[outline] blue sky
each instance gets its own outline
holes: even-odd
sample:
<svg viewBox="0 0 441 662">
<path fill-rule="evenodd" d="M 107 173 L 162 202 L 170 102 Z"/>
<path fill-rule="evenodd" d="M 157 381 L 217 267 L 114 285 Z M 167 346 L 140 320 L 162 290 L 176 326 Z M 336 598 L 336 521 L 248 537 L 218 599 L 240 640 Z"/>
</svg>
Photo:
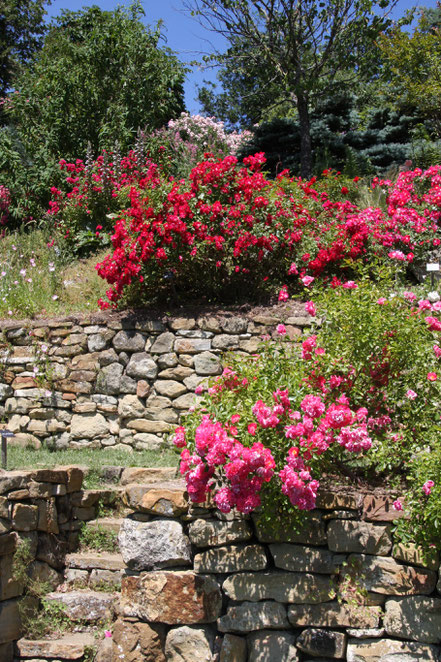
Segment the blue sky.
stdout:
<svg viewBox="0 0 441 662">
<path fill-rule="evenodd" d="M 143 0 L 142 4 L 146 15 L 145 22 L 154 26 L 158 20 L 163 20 L 163 30 L 167 46 L 177 53 L 180 60 L 187 63 L 201 58 L 202 54 L 212 52 L 214 48 L 223 49 L 223 42 L 218 36 L 203 29 L 185 10 L 182 0 Z M 85 6 L 97 5 L 101 8 L 107 10 L 113 10 L 119 5 L 128 6 L 131 0 L 53 0 L 48 10 L 48 17 L 56 16 L 64 9 L 76 11 Z M 185 87 L 186 108 L 192 113 L 198 112 L 200 108 L 196 99 L 197 91 L 197 85 L 201 85 L 204 79 L 215 81 L 216 75 L 213 69 L 203 71 L 195 66 L 188 75 Z M 413 6 L 436 7 L 436 0 L 415 1 L 409 0 L 399 0 L 393 16 L 397 18 L 404 14 L 405 10 Z"/>
</svg>

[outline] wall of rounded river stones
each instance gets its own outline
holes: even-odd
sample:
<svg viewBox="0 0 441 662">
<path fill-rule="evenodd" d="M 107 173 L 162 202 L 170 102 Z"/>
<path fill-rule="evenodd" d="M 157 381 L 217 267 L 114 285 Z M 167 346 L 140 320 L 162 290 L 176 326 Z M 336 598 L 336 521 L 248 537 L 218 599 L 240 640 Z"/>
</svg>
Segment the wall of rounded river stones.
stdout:
<svg viewBox="0 0 441 662">
<path fill-rule="evenodd" d="M 209 378 L 222 373 L 221 356 L 227 351 L 255 354 L 263 335 L 274 334 L 276 325 L 283 321 L 291 338 L 300 335 L 303 327 L 309 324 L 309 317 L 285 311 L 275 314 L 273 310 L 267 314 L 236 315 L 231 313 L 149 319 L 133 315 L 81 320 L 41 321 L 25 323 L 3 322 L 0 326 L 2 341 L 0 345 L 0 416 L 15 435 L 14 443 L 38 447 L 43 440 L 58 448 L 109 447 L 157 450 L 166 444 L 167 435 L 177 424 L 181 414 L 199 401 L 195 389 Z"/>
</svg>

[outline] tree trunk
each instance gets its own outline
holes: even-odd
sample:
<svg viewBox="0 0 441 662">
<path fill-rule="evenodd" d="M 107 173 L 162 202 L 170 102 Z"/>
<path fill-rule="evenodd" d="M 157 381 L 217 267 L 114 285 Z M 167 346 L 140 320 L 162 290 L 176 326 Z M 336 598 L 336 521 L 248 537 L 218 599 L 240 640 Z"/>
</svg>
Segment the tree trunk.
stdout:
<svg viewBox="0 0 441 662">
<path fill-rule="evenodd" d="M 299 95 L 297 97 L 297 108 L 299 117 L 300 129 L 300 147 L 301 177 L 308 180 L 312 174 L 312 154 L 310 128 L 308 101 L 307 96 Z"/>
</svg>

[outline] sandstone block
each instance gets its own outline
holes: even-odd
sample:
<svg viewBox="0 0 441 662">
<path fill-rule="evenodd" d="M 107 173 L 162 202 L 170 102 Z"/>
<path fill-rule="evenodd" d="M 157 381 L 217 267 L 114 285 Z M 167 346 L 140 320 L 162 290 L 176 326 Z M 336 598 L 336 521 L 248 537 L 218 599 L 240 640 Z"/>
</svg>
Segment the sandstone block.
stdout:
<svg viewBox="0 0 441 662">
<path fill-rule="evenodd" d="M 224 332 L 228 334 L 242 334 L 247 332 L 248 322 L 247 318 L 235 317 L 227 318 L 221 321 L 221 327 Z"/>
<path fill-rule="evenodd" d="M 156 571 L 134 576 L 127 576 L 122 578 L 121 610 L 124 616 L 134 616 L 153 623 L 158 622 L 172 625 L 185 624 L 207 623 L 214 622 L 220 615 L 222 600 L 219 586 L 212 576 L 205 576 L 196 574 L 190 571 L 186 572 L 182 571 L 176 572 Z"/>
<path fill-rule="evenodd" d="M 100 393 L 111 395 L 118 395 L 120 392 L 121 380 L 124 368 L 120 363 L 110 363 L 110 364 L 103 366 L 97 376 L 96 386 L 96 390 Z"/>
<path fill-rule="evenodd" d="M 126 368 L 126 374 L 136 379 L 152 380 L 156 378 L 158 371 L 157 363 L 145 352 L 138 352 L 133 354 Z"/>
<path fill-rule="evenodd" d="M 122 471 L 120 482 L 121 486 L 129 485 L 133 483 L 161 483 L 165 481 L 174 480 L 177 476 L 177 469 L 174 467 L 156 467 L 152 468 L 134 467 L 128 467 Z"/>
<path fill-rule="evenodd" d="M 225 635 L 222 641 L 219 662 L 247 662 L 247 648 L 246 639 L 232 634 L 225 634 Z"/>
<path fill-rule="evenodd" d="M 389 496 L 367 495 L 363 501 L 363 517 L 368 520 L 373 521 L 392 521 L 402 517 L 402 512 L 394 510 L 393 506 L 394 498 Z"/>
<path fill-rule="evenodd" d="M 237 546 L 219 547 L 197 554 L 194 559 L 194 571 L 200 573 L 229 573 L 249 570 L 252 571 L 264 570 L 267 565 L 267 559 L 264 548 L 259 545 L 235 545 Z"/>
<path fill-rule="evenodd" d="M 88 335 L 87 342 L 88 350 L 90 353 L 102 351 L 106 348 L 108 340 L 107 341 L 105 333 L 98 333 L 100 332 Z"/>
<path fill-rule="evenodd" d="M 269 601 L 255 602 L 245 602 L 241 604 L 229 607 L 226 615 L 222 616 L 218 621 L 218 630 L 221 632 L 226 632 L 247 633 L 255 630 L 268 629 L 280 629 L 289 628 L 285 606 L 276 602 Z"/>
<path fill-rule="evenodd" d="M 122 619 L 118 619 L 114 625 L 113 630 L 113 651 L 114 657 L 112 661 L 122 660 L 125 662 L 167 662 L 163 652 L 163 640 L 162 631 L 157 627 L 149 625 L 146 623 L 126 621 Z"/>
<path fill-rule="evenodd" d="M 378 627 L 381 611 L 379 607 L 356 606 L 340 604 L 332 602 L 330 603 L 296 606 L 298 605 L 290 606 L 288 610 L 288 617 L 289 621 L 293 627 L 313 626 L 314 627 L 335 627 L 339 628 L 344 627 L 371 628 Z"/>
<path fill-rule="evenodd" d="M 75 414 L 72 416 L 71 427 L 71 435 L 73 439 L 93 439 L 96 437 L 102 436 L 108 433 L 109 429 L 109 424 L 105 417 L 100 412 L 95 414 Z"/>
<path fill-rule="evenodd" d="M 88 591 L 70 591 L 65 593 L 57 592 L 47 593 L 44 599 L 50 603 L 56 603 L 71 621 L 78 622 L 97 623 L 112 620 L 114 612 L 115 595 L 111 593 L 99 592 L 87 590 Z"/>
<path fill-rule="evenodd" d="M 34 505 L 29 505 L 20 503 L 16 503 L 13 507 L 12 516 L 12 525 L 15 530 L 20 531 L 31 531 L 37 529 L 38 515 L 38 507 Z"/>
<path fill-rule="evenodd" d="M 175 353 L 180 354 L 195 354 L 200 352 L 209 351 L 212 345 L 212 339 L 196 338 L 176 338 L 174 345 L 174 349 Z"/>
<path fill-rule="evenodd" d="M 197 660 L 200 662 L 212 662 L 213 659 L 212 650 L 214 635 L 207 629 L 184 626 L 170 630 L 167 636 L 165 646 L 165 653 L 167 662 L 194 662 Z"/>
<path fill-rule="evenodd" d="M 219 357 L 215 354 L 211 352 L 206 351 L 196 355 L 194 359 L 194 368 L 197 374 L 203 376 L 219 375 L 222 371 L 222 366 Z"/>
<path fill-rule="evenodd" d="M 167 368 L 161 371 L 158 376 L 160 379 L 182 381 L 194 374 L 194 372 L 191 368 L 180 365 L 176 365 L 178 366 L 171 368 Z"/>
<path fill-rule="evenodd" d="M 151 354 L 168 354 L 172 352 L 175 339 L 175 335 L 170 332 L 166 332 L 157 336 L 150 349 Z"/>
<path fill-rule="evenodd" d="M 228 522 L 198 519 L 190 524 L 189 531 L 189 536 L 192 543 L 198 547 L 205 547 L 218 546 L 236 542 L 240 542 L 248 540 L 252 537 L 252 530 L 249 522 L 243 520 L 239 520 Z"/>
<path fill-rule="evenodd" d="M 233 349 L 238 348 L 239 342 L 239 335 L 218 334 L 214 337 L 211 342 L 211 347 L 216 350 L 224 351 Z M 210 349 L 209 347 L 204 349 Z"/>
<path fill-rule="evenodd" d="M 344 561 L 345 557 L 336 555 L 325 549 L 284 543 L 286 544 L 272 544 L 269 546 L 276 567 L 285 570 L 300 572 L 318 572 L 324 574 L 331 574 L 335 572 L 337 567 Z"/>
<path fill-rule="evenodd" d="M 169 321 L 169 327 L 176 331 L 184 329 L 189 330 L 195 328 L 196 322 L 194 318 L 176 318 Z"/>
<path fill-rule="evenodd" d="M 399 561 L 403 561 L 406 563 L 423 567 L 436 571 L 440 566 L 439 553 L 435 550 L 429 550 L 426 552 L 421 548 L 412 543 L 408 543 L 405 545 L 400 543 L 393 546 L 392 556 Z"/>
<path fill-rule="evenodd" d="M 191 408 L 197 406 L 201 399 L 199 396 L 192 392 L 190 392 L 176 398 L 173 402 L 173 407 L 178 410 L 187 410 Z"/>
<path fill-rule="evenodd" d="M 187 392 L 187 388 L 182 382 L 171 380 L 165 380 L 159 379 L 155 381 L 155 389 L 157 393 L 163 396 L 168 397 L 172 399 L 176 398 L 182 395 Z"/>
<path fill-rule="evenodd" d="M 418 644 L 414 642 L 402 641 L 387 639 L 368 639 L 364 640 L 350 639 L 347 648 L 347 662 L 434 662 L 438 662 L 439 658 L 439 649 L 435 646 Z"/>
<path fill-rule="evenodd" d="M 81 660 L 85 654 L 86 650 L 94 647 L 95 641 L 93 635 L 86 633 L 74 633 L 60 639 L 34 640 L 20 639 L 16 644 L 18 654 L 22 658 L 32 658 L 40 660 L 54 660 L 54 662 L 61 659 L 66 660 Z"/>
<path fill-rule="evenodd" d="M 145 408 L 143 404 L 136 395 L 126 395 L 119 400 L 118 407 L 118 413 L 121 417 L 126 418 L 138 418 L 142 416 L 145 410 Z"/>
<path fill-rule="evenodd" d="M 302 651 L 313 656 L 324 656 L 332 658 L 344 658 L 346 650 L 346 635 L 343 633 L 320 629 L 309 628 L 311 629 L 304 630 L 298 638 L 296 642 L 297 647 Z"/>
<path fill-rule="evenodd" d="M 157 363 L 159 370 L 163 370 L 174 367 L 178 365 L 178 358 L 174 351 L 166 354 L 162 354 L 157 357 Z"/>
<path fill-rule="evenodd" d="M 137 511 L 168 517 L 178 516 L 188 510 L 188 503 L 185 497 L 185 487 L 179 480 L 177 484 L 172 482 L 168 483 L 164 482 L 159 485 L 141 485 L 137 484 L 128 486 L 125 491 L 124 500 L 129 507 Z"/>
<path fill-rule="evenodd" d="M 399 564 L 390 557 L 377 557 L 365 555 L 351 555 L 349 558 L 348 573 L 363 577 L 363 585 L 366 590 L 386 595 L 406 595 L 429 594 L 434 590 L 437 578 L 435 572 L 428 570 Z"/>
<path fill-rule="evenodd" d="M 118 352 L 122 351 L 133 352 L 142 352 L 144 349 L 146 340 L 143 335 L 132 330 L 120 330 L 114 337 L 112 342 L 113 346 Z"/>
<path fill-rule="evenodd" d="M 279 572 L 269 571 L 271 572 L 239 573 L 228 577 L 223 584 L 223 589 L 232 600 L 243 601 L 274 600 L 285 603 L 312 604 L 326 602 L 332 599 L 334 585 L 329 578 L 313 574 Z"/>
<path fill-rule="evenodd" d="M 138 432 L 153 433 L 157 433 L 168 432 L 173 430 L 173 425 L 169 423 L 163 421 L 159 421 L 143 419 L 131 419 L 127 424 L 127 428 L 130 430 L 134 430 Z"/>
<path fill-rule="evenodd" d="M 248 662 L 273 662 L 277 660 L 281 662 L 298 662 L 299 659 L 297 649 L 295 645 L 295 636 L 287 632 L 275 632 L 263 630 L 251 634 L 247 637 L 248 653 Z"/>
<path fill-rule="evenodd" d="M 387 600 L 384 621 L 385 630 L 389 636 L 413 640 L 424 643 L 432 643 L 437 644 L 441 643 L 441 599 L 422 596 L 412 596 Z"/>
<path fill-rule="evenodd" d="M 56 510 L 55 499 L 38 499 L 38 515 L 37 530 L 57 534 L 59 533 L 57 508 Z"/>
<path fill-rule="evenodd" d="M 18 639 L 21 632 L 21 622 L 18 604 L 18 600 L 13 599 L 0 602 L 0 645 Z"/>
<path fill-rule="evenodd" d="M 371 524 L 366 522 L 360 522 L 345 520 L 333 520 L 329 523 L 328 530 L 328 543 L 330 550 L 338 552 L 359 552 L 367 554 L 383 555 L 387 555 L 390 551 L 392 547 L 392 540 L 389 527 Z"/>
<path fill-rule="evenodd" d="M 183 530 L 182 525 L 177 521 L 160 519 L 149 522 L 140 522 L 126 517 L 121 526 L 118 538 L 121 555 L 130 569 L 139 571 L 177 566 L 190 565 L 191 559 L 191 553 L 189 541 Z"/>
</svg>

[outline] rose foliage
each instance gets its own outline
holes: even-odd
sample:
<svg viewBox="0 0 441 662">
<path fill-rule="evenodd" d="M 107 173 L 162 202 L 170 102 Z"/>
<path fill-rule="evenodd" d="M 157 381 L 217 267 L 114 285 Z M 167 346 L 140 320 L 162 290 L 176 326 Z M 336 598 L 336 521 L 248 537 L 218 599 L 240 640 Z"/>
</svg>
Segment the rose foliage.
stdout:
<svg viewBox="0 0 441 662">
<path fill-rule="evenodd" d="M 346 475 L 380 479 L 398 491 L 397 510 L 402 506 L 410 519 L 400 520 L 402 536 L 427 544 L 439 540 L 441 525 L 438 516 L 441 493 L 440 391 L 441 369 L 441 303 L 433 305 L 424 300 L 418 302 L 411 292 L 384 297 L 385 284 L 375 285 L 367 279 L 326 289 L 307 305 L 313 326 L 297 343 L 287 342 L 283 325 L 278 326 L 278 338 L 264 341 L 255 357 L 233 357 L 222 374 L 213 381 L 204 395 L 201 407 L 187 417 L 185 425 L 176 430 L 174 442 L 181 450 L 181 473 L 185 477 L 190 498 L 195 503 L 204 502 L 210 494 L 218 508 L 226 514 L 233 508 L 249 514 L 263 504 L 276 503 L 283 509 L 290 504 L 299 510 L 313 510 L 322 476 Z"/>
<path fill-rule="evenodd" d="M 189 178 L 177 181 L 162 176 L 159 170 L 129 188 L 130 206 L 118 215 L 112 236 L 113 252 L 97 266 L 98 272 L 110 285 L 102 307 L 115 306 L 122 300 L 150 301 L 181 293 L 216 300 L 256 299 L 283 286 L 287 296 L 302 284 L 310 284 L 318 277 L 335 285 L 352 277 L 359 265 L 382 261 L 404 270 L 411 264 L 419 264 L 433 247 L 440 244 L 438 222 L 441 212 L 441 166 L 401 173 L 396 182 L 374 180 L 373 186 L 382 187 L 387 203 L 382 207 L 360 207 L 356 205 L 358 179 L 347 181 L 326 170 L 320 182 L 313 178 L 307 182 L 283 173 L 273 181 L 268 180 L 262 171 L 265 161 L 263 153 L 245 158 L 241 167 L 234 155 L 219 159 L 208 157 L 191 171 Z"/>
</svg>

